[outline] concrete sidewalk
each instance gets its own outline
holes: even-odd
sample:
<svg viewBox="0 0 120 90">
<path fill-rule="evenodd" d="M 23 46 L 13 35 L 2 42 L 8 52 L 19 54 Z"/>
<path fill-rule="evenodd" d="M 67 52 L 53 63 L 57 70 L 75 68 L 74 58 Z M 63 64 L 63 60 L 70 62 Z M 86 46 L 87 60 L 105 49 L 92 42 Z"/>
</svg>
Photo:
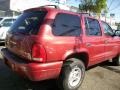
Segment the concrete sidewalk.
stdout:
<svg viewBox="0 0 120 90">
<path fill-rule="evenodd" d="M 78 90 L 120 90 L 120 67 L 105 66 L 101 67 L 99 66 L 94 68 L 93 68 L 86 72 L 86 75 L 83 83 L 80 89 Z"/>
</svg>

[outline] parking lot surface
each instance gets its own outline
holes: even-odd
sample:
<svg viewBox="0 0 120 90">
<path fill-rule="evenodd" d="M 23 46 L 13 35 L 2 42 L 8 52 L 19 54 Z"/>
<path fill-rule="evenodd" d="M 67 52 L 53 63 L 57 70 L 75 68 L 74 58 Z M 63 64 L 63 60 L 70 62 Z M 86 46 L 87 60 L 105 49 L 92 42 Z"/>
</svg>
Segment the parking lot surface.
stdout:
<svg viewBox="0 0 120 90">
<path fill-rule="evenodd" d="M 113 66 L 109 63 L 105 63 L 107 64 L 99 64 L 99 65 L 89 69 L 89 70 L 86 71 L 85 79 L 84 80 L 80 88 L 78 89 L 81 90 L 120 90 L 120 66 Z M 4 65 L 1 55 L 0 56 L 0 90 L 58 90 L 57 86 L 55 82 L 55 80 L 50 80 L 38 82 L 33 82 L 26 79 L 24 79 L 20 77 L 9 69 L 9 68 Z M 1 46 L 0 48 L 2 48 Z"/>
</svg>

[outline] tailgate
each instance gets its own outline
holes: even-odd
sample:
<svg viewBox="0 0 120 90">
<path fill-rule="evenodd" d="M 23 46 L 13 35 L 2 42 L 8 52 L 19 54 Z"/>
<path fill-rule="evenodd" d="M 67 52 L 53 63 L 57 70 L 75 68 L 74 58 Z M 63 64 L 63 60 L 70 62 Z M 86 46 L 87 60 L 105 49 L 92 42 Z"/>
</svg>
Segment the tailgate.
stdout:
<svg viewBox="0 0 120 90">
<path fill-rule="evenodd" d="M 31 59 L 31 53 L 32 45 L 35 41 L 36 39 L 33 38 L 36 37 L 37 37 L 38 32 L 40 32 L 40 30 L 39 30 L 41 25 L 42 25 L 45 17 L 47 13 L 47 11 L 27 11 L 23 13 L 14 23 L 11 27 L 8 33 L 7 34 L 6 42 L 6 46 L 8 49 L 10 51 L 19 56 L 23 57 L 27 59 Z"/>
<path fill-rule="evenodd" d="M 33 39 L 29 36 L 24 35 L 20 34 L 12 34 L 14 35 L 9 34 L 8 36 L 7 34 L 6 44 L 6 48 L 7 46 L 8 50 L 19 56 L 27 59 L 31 59 L 31 52 L 32 44 L 34 40 L 31 40 Z"/>
</svg>

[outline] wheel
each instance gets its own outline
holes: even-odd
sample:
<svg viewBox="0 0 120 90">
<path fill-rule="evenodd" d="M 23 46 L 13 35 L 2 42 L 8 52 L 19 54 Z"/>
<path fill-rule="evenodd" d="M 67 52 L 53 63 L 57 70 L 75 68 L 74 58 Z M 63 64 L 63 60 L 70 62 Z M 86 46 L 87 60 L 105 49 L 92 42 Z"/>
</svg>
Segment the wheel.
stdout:
<svg viewBox="0 0 120 90">
<path fill-rule="evenodd" d="M 113 64 L 117 66 L 120 66 L 120 55 L 116 56 L 116 57 L 112 59 Z"/>
<path fill-rule="evenodd" d="M 61 71 L 61 76 L 60 74 L 58 85 L 61 90 L 77 90 L 80 86 L 84 78 L 85 74 L 85 66 L 82 61 L 74 58 L 70 58 L 72 59 L 68 59 L 67 61 L 64 65 Z"/>
</svg>

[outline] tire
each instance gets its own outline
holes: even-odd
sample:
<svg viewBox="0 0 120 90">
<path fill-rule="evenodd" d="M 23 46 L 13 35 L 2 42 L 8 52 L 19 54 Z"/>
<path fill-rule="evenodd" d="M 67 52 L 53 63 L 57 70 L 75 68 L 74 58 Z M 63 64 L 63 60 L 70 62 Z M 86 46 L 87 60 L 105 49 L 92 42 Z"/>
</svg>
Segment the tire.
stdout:
<svg viewBox="0 0 120 90">
<path fill-rule="evenodd" d="M 71 59 L 68 59 L 66 63 L 64 65 L 61 71 L 61 74 L 59 78 L 58 85 L 61 90 L 77 90 L 80 86 L 84 78 L 85 74 L 85 66 L 82 61 L 74 58 L 69 58 Z"/>
<path fill-rule="evenodd" d="M 116 57 L 112 59 L 113 64 L 116 66 L 120 66 L 120 55 L 116 56 Z"/>
</svg>

